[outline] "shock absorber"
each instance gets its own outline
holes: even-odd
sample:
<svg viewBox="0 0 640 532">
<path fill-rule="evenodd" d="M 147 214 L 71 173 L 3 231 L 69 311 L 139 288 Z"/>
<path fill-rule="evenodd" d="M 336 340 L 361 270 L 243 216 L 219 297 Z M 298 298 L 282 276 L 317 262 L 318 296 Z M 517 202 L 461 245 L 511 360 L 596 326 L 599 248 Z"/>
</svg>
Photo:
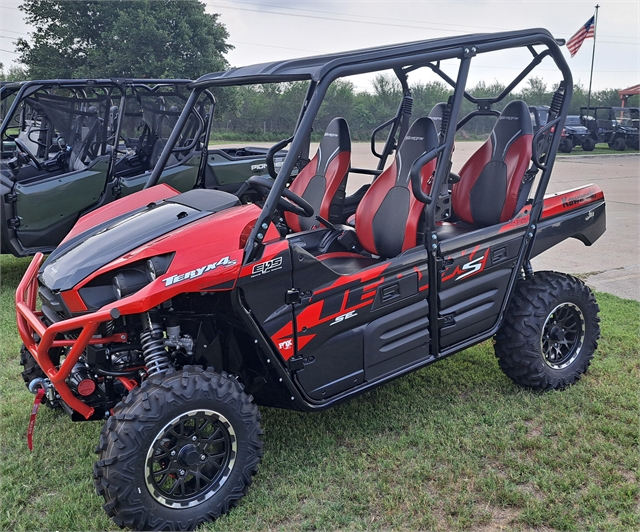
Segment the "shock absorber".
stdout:
<svg viewBox="0 0 640 532">
<path fill-rule="evenodd" d="M 153 321 L 151 314 L 147 312 L 143 316 L 143 324 L 144 330 L 140 335 L 140 339 L 146 368 L 149 376 L 165 373 L 172 366 L 166 349 L 161 325 Z"/>
<path fill-rule="evenodd" d="M 447 103 L 444 107 L 442 115 L 442 119 L 440 131 L 440 141 L 444 140 L 448 128 L 451 115 L 451 110 L 453 97 L 450 97 Z"/>
<path fill-rule="evenodd" d="M 550 120 L 558 116 L 561 108 L 562 102 L 564 98 L 564 81 L 561 81 L 557 89 L 554 93 L 550 106 L 549 113 L 549 120 Z"/>
</svg>

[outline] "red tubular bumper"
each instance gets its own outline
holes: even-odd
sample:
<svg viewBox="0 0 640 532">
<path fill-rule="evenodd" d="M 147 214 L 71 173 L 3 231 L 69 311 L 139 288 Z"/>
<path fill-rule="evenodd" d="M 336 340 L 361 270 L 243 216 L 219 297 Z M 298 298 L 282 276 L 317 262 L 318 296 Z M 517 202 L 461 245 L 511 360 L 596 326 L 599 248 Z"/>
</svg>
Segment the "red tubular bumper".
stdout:
<svg viewBox="0 0 640 532">
<path fill-rule="evenodd" d="M 47 327 L 41 320 L 42 312 L 36 310 L 38 287 L 37 274 L 44 255 L 38 252 L 31 262 L 17 289 L 15 298 L 18 330 L 24 344 L 53 385 L 63 401 L 70 407 L 88 419 L 94 414 L 94 409 L 76 398 L 69 388 L 66 382 L 74 366 L 88 345 L 127 341 L 126 334 L 120 334 L 98 338 L 93 337 L 99 325 L 112 319 L 111 309 L 105 309 L 59 322 Z M 59 369 L 53 364 L 49 355 L 49 350 L 58 347 L 70 347 Z M 80 333 L 76 339 L 55 339 L 60 335 L 80 330 Z"/>
</svg>

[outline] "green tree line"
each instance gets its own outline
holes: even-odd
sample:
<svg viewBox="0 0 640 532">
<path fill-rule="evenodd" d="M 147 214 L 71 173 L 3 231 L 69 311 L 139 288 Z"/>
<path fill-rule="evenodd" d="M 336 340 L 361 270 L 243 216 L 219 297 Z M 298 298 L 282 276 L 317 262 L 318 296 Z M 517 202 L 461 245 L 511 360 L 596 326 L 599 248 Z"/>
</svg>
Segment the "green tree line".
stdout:
<svg viewBox="0 0 640 532">
<path fill-rule="evenodd" d="M 278 84 L 226 88 L 217 94 L 217 102 L 212 139 L 223 140 L 241 138 L 270 141 L 289 136 L 293 131 L 307 87 L 306 81 Z M 389 75 L 379 75 L 373 79 L 370 90 L 357 90 L 352 82 L 339 80 L 333 83 L 326 96 L 315 122 L 315 130 L 319 135 L 333 118 L 340 116 L 347 120 L 353 140 L 368 140 L 374 128 L 394 116 L 402 97 L 402 90 L 396 79 Z M 442 81 L 413 83 L 411 89 L 414 100 L 413 117 L 427 116 L 436 103 L 446 102 L 451 93 L 451 88 Z M 511 99 L 522 99 L 530 105 L 549 105 L 555 88 L 547 85 L 543 79 L 535 77 L 528 80 L 522 89 L 512 94 L 495 107 L 499 112 Z M 495 120 L 491 117 L 478 117 L 469 122 L 459 133 L 464 138 L 476 138 L 486 136 L 491 129 Z M 591 106 L 621 105 L 617 88 L 591 92 Z M 490 83 L 481 82 L 467 90 L 474 97 L 484 98 L 498 95 L 506 87 L 498 82 Z M 580 107 L 587 107 L 587 90 L 579 83 L 574 90 L 569 114 L 579 114 Z M 475 110 L 474 105 L 465 100 L 462 111 L 463 115 Z M 638 95 L 628 99 L 627 106 L 638 106 Z"/>
</svg>

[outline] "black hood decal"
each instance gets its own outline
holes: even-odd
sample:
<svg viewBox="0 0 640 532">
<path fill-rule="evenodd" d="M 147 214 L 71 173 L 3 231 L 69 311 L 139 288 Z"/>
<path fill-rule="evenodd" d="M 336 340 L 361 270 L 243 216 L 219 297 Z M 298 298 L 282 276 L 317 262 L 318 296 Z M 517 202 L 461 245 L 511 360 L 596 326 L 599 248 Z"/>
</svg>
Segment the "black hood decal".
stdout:
<svg viewBox="0 0 640 532">
<path fill-rule="evenodd" d="M 51 290 L 69 290 L 81 281 L 108 263 L 150 241 L 174 230 L 217 212 L 239 204 L 238 198 L 225 192 L 199 189 L 191 191 L 148 206 L 115 218 L 92 228 L 64 243 L 51 254 L 40 270 L 41 281 Z"/>
</svg>

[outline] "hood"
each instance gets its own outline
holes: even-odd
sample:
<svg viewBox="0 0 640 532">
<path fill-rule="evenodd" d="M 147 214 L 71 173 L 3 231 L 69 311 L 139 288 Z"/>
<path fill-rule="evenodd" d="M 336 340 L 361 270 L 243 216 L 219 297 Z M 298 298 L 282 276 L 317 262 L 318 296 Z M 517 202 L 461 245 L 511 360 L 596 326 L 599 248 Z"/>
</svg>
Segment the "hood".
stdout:
<svg viewBox="0 0 640 532">
<path fill-rule="evenodd" d="M 235 196 L 218 190 L 195 189 L 134 211 L 96 225 L 61 244 L 49 257 L 40 270 L 41 281 L 50 289 L 64 291 L 70 289 L 97 270 L 121 256 L 159 237 L 217 212 L 239 205 L 239 199 Z"/>
<path fill-rule="evenodd" d="M 589 134 L 589 130 L 584 126 L 574 125 L 568 125 L 570 126 L 565 125 L 564 129 L 568 132 L 570 133 L 583 135 Z"/>
</svg>

